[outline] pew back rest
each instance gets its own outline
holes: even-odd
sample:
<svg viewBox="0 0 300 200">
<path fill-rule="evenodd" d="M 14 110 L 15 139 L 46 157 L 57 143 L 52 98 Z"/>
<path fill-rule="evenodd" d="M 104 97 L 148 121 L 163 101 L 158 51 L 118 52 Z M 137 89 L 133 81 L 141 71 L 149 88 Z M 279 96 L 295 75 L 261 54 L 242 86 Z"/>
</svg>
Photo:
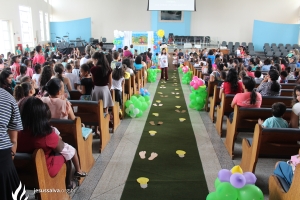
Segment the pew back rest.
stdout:
<svg viewBox="0 0 300 200">
<path fill-rule="evenodd" d="M 82 94 L 77 90 L 71 90 L 72 91 L 69 91 L 71 101 L 72 100 L 79 100 Z"/>
<path fill-rule="evenodd" d="M 287 108 L 291 108 L 292 107 L 291 102 L 292 104 L 292 98 L 293 100 L 292 96 L 262 96 L 262 103 L 261 107 L 271 107 L 272 105 L 273 104 L 277 102 L 281 102 L 285 104 Z"/>
<path fill-rule="evenodd" d="M 124 90 L 126 94 L 130 94 L 131 86 L 131 76 L 129 79 L 125 79 L 125 83 Z"/>
<path fill-rule="evenodd" d="M 300 130 L 295 128 L 279 128 L 281 129 L 273 128 L 264 128 L 261 130 L 260 137 L 260 145 L 259 143 L 260 149 L 260 155 L 271 155 L 279 157 L 282 156 L 289 156 L 296 154 L 294 153 L 299 151 L 300 145 L 296 142 L 300 140 Z"/>
<path fill-rule="evenodd" d="M 227 115 L 234 111 L 234 110 L 231 106 L 232 101 L 235 95 L 233 94 L 224 94 L 223 92 L 222 97 L 221 104 L 223 105 L 221 105 L 224 109 L 224 115 Z"/>
<path fill-rule="evenodd" d="M 208 81 L 208 86 L 207 90 L 208 94 L 208 97 L 213 96 L 214 90 L 214 86 L 218 84 L 217 83 L 216 81 L 214 82 Z"/>
<path fill-rule="evenodd" d="M 281 96 L 285 96 L 292 97 L 293 95 L 293 89 L 281 89 Z"/>
</svg>

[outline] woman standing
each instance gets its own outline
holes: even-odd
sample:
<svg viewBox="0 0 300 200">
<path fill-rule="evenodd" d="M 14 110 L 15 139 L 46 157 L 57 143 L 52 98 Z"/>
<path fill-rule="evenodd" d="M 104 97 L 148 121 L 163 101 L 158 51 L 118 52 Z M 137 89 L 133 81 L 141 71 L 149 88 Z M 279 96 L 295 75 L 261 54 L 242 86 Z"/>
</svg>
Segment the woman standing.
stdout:
<svg viewBox="0 0 300 200">
<path fill-rule="evenodd" d="M 0 199 L 4 199 L 8 200 L 12 199 L 12 193 L 16 191 L 20 183 L 18 175 L 14 166 L 13 160 L 17 147 L 17 137 L 18 131 L 23 129 L 22 126 L 19 110 L 15 100 L 9 93 L 4 90 L 5 89 L 0 88 L 0 113 L 2 113 L 0 120 L 0 161 L 1 165 L 0 176 Z"/>
<path fill-rule="evenodd" d="M 112 71 L 107 60 L 105 55 L 101 52 L 95 52 L 92 56 L 92 60 L 94 65 L 95 66 L 91 68 L 92 79 L 94 84 L 94 88 L 92 92 L 92 101 L 98 101 L 102 99 L 103 101 L 104 112 L 108 114 L 108 107 L 112 107 L 114 105 L 113 102 L 110 91 L 112 83 Z"/>
<path fill-rule="evenodd" d="M 13 89 L 12 85 L 13 75 L 10 69 L 8 68 L 6 69 L 5 69 L 1 72 L 0 77 L 0 88 L 2 88 L 12 95 L 13 95 Z"/>
<path fill-rule="evenodd" d="M 161 80 L 164 79 L 167 81 L 168 79 L 168 59 L 169 55 L 167 53 L 165 48 L 163 48 L 161 53 L 160 60 L 161 76 Z"/>
</svg>

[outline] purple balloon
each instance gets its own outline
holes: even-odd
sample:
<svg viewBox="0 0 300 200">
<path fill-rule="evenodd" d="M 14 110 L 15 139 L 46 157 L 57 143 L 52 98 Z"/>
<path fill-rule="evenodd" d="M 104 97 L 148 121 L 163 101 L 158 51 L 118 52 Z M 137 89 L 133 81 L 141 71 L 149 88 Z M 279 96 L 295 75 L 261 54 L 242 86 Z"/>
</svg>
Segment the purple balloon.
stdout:
<svg viewBox="0 0 300 200">
<path fill-rule="evenodd" d="M 230 170 L 224 169 L 223 169 L 219 171 L 218 176 L 219 180 L 222 182 L 230 182 L 230 178 L 232 174 Z"/>
<path fill-rule="evenodd" d="M 251 172 L 246 172 L 243 174 L 246 180 L 246 184 L 255 184 L 255 183 L 257 179 L 255 175 L 256 174 L 254 174 Z"/>
<path fill-rule="evenodd" d="M 233 174 L 232 174 L 230 178 L 230 182 L 232 186 L 236 188 L 240 188 L 244 187 L 246 183 L 246 179 L 243 174 L 237 173 Z"/>
</svg>

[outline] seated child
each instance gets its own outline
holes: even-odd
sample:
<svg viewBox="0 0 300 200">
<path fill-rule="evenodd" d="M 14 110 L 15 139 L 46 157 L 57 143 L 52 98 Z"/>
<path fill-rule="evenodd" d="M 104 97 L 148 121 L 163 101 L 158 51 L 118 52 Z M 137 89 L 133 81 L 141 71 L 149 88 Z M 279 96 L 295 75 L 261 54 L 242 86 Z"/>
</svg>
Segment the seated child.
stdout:
<svg viewBox="0 0 300 200">
<path fill-rule="evenodd" d="M 20 66 L 20 76 L 19 74 L 16 78 L 16 81 L 20 81 L 22 78 L 26 76 L 27 70 L 27 66 L 23 64 Z"/>
<path fill-rule="evenodd" d="M 24 82 L 20 84 L 15 86 L 14 91 L 14 96 L 18 104 L 20 104 L 20 103 L 25 97 L 32 96 L 35 94 L 35 89 L 31 84 L 27 82 Z"/>
<path fill-rule="evenodd" d="M 252 71 L 252 67 L 250 66 L 247 67 L 247 72 L 246 72 L 249 77 L 255 78 L 255 76 L 253 72 Z"/>
<path fill-rule="evenodd" d="M 112 85 L 111 89 L 115 91 L 115 100 L 117 103 L 118 101 L 121 108 L 123 102 L 122 101 L 122 87 L 125 82 L 124 79 L 124 70 L 125 64 L 117 63 L 115 68 L 112 73 Z"/>
<path fill-rule="evenodd" d="M 280 83 L 288 83 L 287 77 L 288 75 L 286 71 L 281 71 L 280 76 Z"/>
<path fill-rule="evenodd" d="M 254 73 L 255 77 L 254 79 L 256 83 L 256 84 L 260 84 L 262 82 L 263 78 L 264 77 L 261 77 L 262 74 L 260 70 L 256 70 Z"/>
<path fill-rule="evenodd" d="M 90 76 L 90 66 L 89 68 L 88 64 L 82 64 L 80 68 L 81 82 L 79 86 L 77 87 L 78 91 L 83 95 L 80 96 L 80 100 L 85 100 L 90 101 L 91 99 L 91 94 L 93 86 L 93 84 L 92 80 Z"/>
<path fill-rule="evenodd" d="M 282 118 L 286 110 L 286 108 L 285 104 L 281 102 L 277 102 L 272 105 L 272 111 L 273 117 L 271 117 L 267 119 L 264 121 L 260 119 L 258 119 L 258 123 L 264 128 L 288 128 L 288 124 L 287 121 Z"/>
</svg>

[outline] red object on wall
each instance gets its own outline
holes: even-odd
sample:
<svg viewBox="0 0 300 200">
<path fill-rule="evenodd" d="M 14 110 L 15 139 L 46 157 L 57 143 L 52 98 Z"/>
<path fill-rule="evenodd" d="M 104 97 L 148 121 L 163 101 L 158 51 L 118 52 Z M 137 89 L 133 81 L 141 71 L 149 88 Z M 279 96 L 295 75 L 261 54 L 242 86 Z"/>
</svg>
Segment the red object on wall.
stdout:
<svg viewBox="0 0 300 200">
<path fill-rule="evenodd" d="M 22 44 L 17 44 L 18 47 L 19 45 L 21 52 L 23 49 L 22 48 Z"/>
</svg>

